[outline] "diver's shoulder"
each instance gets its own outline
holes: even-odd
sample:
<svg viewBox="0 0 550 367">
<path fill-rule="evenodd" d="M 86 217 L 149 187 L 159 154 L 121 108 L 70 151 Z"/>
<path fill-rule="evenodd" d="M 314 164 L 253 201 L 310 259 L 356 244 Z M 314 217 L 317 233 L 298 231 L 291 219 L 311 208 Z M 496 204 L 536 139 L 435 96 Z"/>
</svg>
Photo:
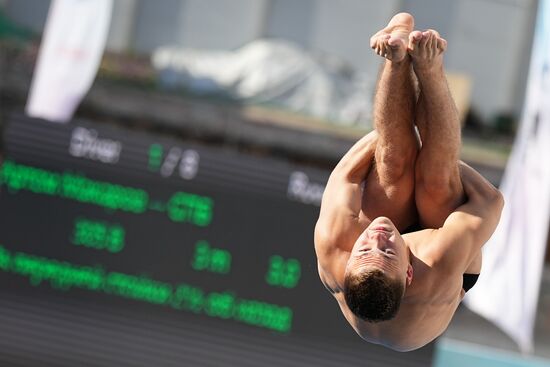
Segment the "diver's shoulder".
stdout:
<svg viewBox="0 0 550 367">
<path fill-rule="evenodd" d="M 449 259 L 444 250 L 448 245 L 449 240 L 442 229 L 424 229 L 418 231 L 405 234 L 403 237 L 413 256 L 423 265 L 423 269 L 428 270 L 433 274 L 440 273 L 456 273 L 455 268 L 452 263 L 449 265 Z M 438 276 L 445 275 L 443 274 L 439 274 Z"/>
</svg>

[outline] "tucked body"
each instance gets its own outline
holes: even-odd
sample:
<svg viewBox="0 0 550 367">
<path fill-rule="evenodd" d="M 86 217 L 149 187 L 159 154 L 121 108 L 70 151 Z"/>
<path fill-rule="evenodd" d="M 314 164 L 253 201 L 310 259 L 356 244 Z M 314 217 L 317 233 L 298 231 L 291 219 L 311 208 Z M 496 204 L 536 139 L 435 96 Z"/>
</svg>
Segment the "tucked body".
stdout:
<svg viewBox="0 0 550 367">
<path fill-rule="evenodd" d="M 336 166 L 330 177 L 324 194 L 319 218 L 315 230 L 315 245 L 321 281 L 336 299 L 345 317 L 358 334 L 367 341 L 403 351 L 416 349 L 432 341 L 446 329 L 465 293 L 464 279 L 479 274 L 481 266 L 481 248 L 496 228 L 503 205 L 501 194 L 476 171 L 459 160 L 460 128 L 457 112 L 449 92 L 443 70 L 443 54 L 447 46 L 446 41 L 434 30 L 414 31 L 414 19 L 408 14 L 402 13 L 395 16 L 386 27 L 371 38 L 371 47 L 386 59 L 381 72 L 374 104 L 374 118 L 375 130 L 356 143 Z"/>
</svg>

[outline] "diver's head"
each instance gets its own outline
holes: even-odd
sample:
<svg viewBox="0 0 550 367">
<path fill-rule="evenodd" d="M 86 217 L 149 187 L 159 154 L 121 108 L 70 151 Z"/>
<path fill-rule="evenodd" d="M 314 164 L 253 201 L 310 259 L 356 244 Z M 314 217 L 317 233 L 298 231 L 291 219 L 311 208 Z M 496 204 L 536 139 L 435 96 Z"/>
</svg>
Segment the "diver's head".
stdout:
<svg viewBox="0 0 550 367">
<path fill-rule="evenodd" d="M 351 311 L 358 317 L 369 322 L 378 322 L 392 319 L 397 313 L 406 288 L 412 281 L 413 271 L 409 259 L 409 250 L 403 238 L 393 223 L 387 217 L 377 217 L 372 222 L 358 238 L 353 248 L 346 267 L 345 278 L 345 300 Z"/>
</svg>

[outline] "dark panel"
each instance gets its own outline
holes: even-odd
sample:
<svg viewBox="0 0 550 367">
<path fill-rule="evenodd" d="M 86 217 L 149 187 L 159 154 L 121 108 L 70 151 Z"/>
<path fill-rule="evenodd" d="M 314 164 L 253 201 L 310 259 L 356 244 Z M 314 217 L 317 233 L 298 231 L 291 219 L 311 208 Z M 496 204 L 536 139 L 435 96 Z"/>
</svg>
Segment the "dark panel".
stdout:
<svg viewBox="0 0 550 367">
<path fill-rule="evenodd" d="M 318 202 L 329 173 L 266 157 L 260 158 L 228 150 L 80 121 L 64 125 L 19 116 L 14 117 L 4 133 L 6 158 L 0 170 L 0 287 L 3 295 L 0 304 L 0 361 L 28 366 L 42 365 L 145 366 L 195 365 L 200 366 L 237 365 L 338 366 L 370 361 L 372 366 L 421 366 L 430 364 L 432 345 L 401 358 L 401 354 L 362 342 L 343 319 L 335 302 L 319 282 L 313 244 L 313 227 L 318 214 Z"/>
</svg>

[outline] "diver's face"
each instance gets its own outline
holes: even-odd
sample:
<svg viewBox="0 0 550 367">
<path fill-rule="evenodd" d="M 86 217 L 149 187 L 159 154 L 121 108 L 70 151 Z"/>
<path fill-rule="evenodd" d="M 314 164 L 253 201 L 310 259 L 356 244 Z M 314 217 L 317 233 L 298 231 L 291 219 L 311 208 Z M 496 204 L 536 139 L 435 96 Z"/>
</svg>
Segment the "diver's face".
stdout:
<svg viewBox="0 0 550 367">
<path fill-rule="evenodd" d="M 403 238 L 391 220 L 385 217 L 379 217 L 374 219 L 371 223 L 358 238 L 354 245 L 346 268 L 346 272 L 356 273 L 376 269 L 380 270 L 390 277 L 396 279 L 408 277 L 409 267 L 408 249 Z"/>
</svg>

